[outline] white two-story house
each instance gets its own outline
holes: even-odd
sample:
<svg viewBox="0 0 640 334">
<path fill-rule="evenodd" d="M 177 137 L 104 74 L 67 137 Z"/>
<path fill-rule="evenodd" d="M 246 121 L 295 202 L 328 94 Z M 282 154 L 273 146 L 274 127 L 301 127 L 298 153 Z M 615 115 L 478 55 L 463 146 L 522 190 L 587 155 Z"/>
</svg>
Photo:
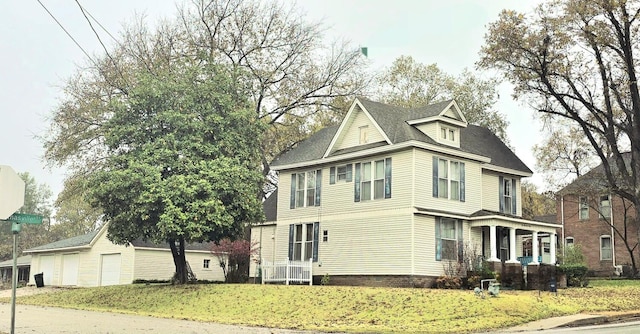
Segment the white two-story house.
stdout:
<svg viewBox="0 0 640 334">
<path fill-rule="evenodd" d="M 485 128 L 469 124 L 453 100 L 414 109 L 405 109 L 357 97 L 339 126 L 324 128 L 273 162 L 271 167 L 279 176 L 278 192 L 265 203 L 268 222 L 252 227 L 252 238 L 260 247 L 259 257 L 267 261 L 291 260 L 313 260 L 313 275 L 318 278 L 328 274 L 334 284 L 409 286 L 431 286 L 435 279 L 443 274 L 448 261 L 462 261 L 465 253 L 472 249 L 489 261 L 519 264 L 518 257 L 525 255 L 533 256 L 531 265 L 537 264 L 542 247 L 539 241 L 542 235 L 555 241 L 549 243 L 550 263 L 555 263 L 555 245 L 557 225 L 522 219 L 520 179 L 533 175 L 531 171 L 498 137 Z M 529 238 L 532 254 L 523 254 L 523 240 Z M 256 276 L 258 272 L 253 264 L 249 276 Z"/>
</svg>

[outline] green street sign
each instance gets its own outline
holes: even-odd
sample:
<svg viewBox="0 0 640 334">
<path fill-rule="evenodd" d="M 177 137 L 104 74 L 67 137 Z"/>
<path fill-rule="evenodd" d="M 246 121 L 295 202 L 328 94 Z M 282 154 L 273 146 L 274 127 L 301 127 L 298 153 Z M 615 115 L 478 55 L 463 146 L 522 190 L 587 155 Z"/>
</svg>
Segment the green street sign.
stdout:
<svg viewBox="0 0 640 334">
<path fill-rule="evenodd" d="M 21 224 L 42 224 L 43 220 L 43 216 L 30 214 L 14 213 L 6 220 L 13 222 Z"/>
</svg>

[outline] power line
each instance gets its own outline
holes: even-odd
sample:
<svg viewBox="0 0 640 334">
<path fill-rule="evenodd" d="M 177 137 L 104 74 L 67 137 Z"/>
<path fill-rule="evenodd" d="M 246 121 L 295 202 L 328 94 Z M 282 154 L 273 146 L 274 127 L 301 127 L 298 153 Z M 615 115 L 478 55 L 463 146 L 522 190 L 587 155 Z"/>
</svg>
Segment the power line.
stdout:
<svg viewBox="0 0 640 334">
<path fill-rule="evenodd" d="M 97 64 L 93 59 L 67 30 L 57 19 L 40 0 L 36 0 L 43 8 L 59 26 L 67 35 L 78 47 L 93 64 L 97 67 L 99 66 Z"/>
<path fill-rule="evenodd" d="M 93 32 L 104 50 L 107 56 L 110 60 L 116 70 L 123 81 L 127 84 L 127 81 L 116 62 L 110 54 L 108 50 L 97 32 L 89 19 L 85 10 L 79 2 L 80 1 L 76 0 L 76 2 L 90 27 Z M 125 94 L 127 94 L 126 89 L 120 88 Z M 111 34 L 109 34 L 112 38 Z"/>
</svg>

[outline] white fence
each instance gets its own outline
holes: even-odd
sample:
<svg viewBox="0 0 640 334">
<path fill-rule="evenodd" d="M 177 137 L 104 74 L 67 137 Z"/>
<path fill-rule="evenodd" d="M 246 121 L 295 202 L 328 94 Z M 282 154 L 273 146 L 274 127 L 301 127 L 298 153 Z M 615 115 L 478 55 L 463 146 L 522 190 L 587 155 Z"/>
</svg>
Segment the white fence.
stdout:
<svg viewBox="0 0 640 334">
<path fill-rule="evenodd" d="M 312 261 L 291 261 L 288 259 L 281 261 L 270 262 L 263 259 L 262 261 L 261 270 L 262 284 L 273 282 L 283 282 L 288 286 L 291 282 L 296 283 L 303 283 L 308 282 L 309 285 L 312 285 Z"/>
</svg>

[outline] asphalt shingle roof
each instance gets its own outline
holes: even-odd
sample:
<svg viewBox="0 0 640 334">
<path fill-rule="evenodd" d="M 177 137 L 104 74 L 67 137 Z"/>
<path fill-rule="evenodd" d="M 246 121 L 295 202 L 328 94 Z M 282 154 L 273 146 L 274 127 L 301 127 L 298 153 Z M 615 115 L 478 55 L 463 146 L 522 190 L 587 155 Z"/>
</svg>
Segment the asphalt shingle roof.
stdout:
<svg viewBox="0 0 640 334">
<path fill-rule="evenodd" d="M 603 164 L 602 163 L 579 177 L 565 187 L 558 191 L 558 194 L 564 195 L 565 194 L 575 194 L 586 193 L 592 191 L 598 191 L 610 187 L 606 178 Z M 609 164 L 611 167 L 611 171 L 614 175 L 618 174 L 618 168 L 613 158 L 609 158 Z M 630 166 L 631 158 L 630 152 L 626 152 L 621 154 L 626 166 Z M 624 184 L 620 184 L 621 187 Z"/>
<path fill-rule="evenodd" d="M 101 229 L 99 229 L 92 232 L 83 235 L 61 240 L 29 249 L 26 251 L 38 251 L 58 249 L 64 248 L 68 248 L 79 247 L 89 245 L 95 236 L 99 233 Z"/>
<path fill-rule="evenodd" d="M 263 209 L 265 214 L 266 222 L 275 222 L 277 219 L 277 205 L 278 189 L 277 189 L 272 193 L 271 193 L 269 197 L 263 202 Z"/>
<path fill-rule="evenodd" d="M 450 104 L 452 100 L 445 101 L 418 108 L 408 109 L 373 101 L 361 97 L 357 98 L 384 132 L 392 143 L 396 144 L 413 140 L 448 148 L 452 147 L 437 142 L 413 126 L 408 124 L 408 121 L 437 116 Z M 460 151 L 484 156 L 491 158 L 491 164 L 528 173 L 533 173 L 496 135 L 486 128 L 470 124 L 465 128 L 460 128 Z M 272 163 L 272 166 L 279 166 L 321 159 L 328 148 L 338 128 L 336 125 L 321 130 L 307 139 Z M 333 152 L 331 156 L 362 150 L 381 145 L 386 145 L 386 143 L 374 143 Z"/>
</svg>

